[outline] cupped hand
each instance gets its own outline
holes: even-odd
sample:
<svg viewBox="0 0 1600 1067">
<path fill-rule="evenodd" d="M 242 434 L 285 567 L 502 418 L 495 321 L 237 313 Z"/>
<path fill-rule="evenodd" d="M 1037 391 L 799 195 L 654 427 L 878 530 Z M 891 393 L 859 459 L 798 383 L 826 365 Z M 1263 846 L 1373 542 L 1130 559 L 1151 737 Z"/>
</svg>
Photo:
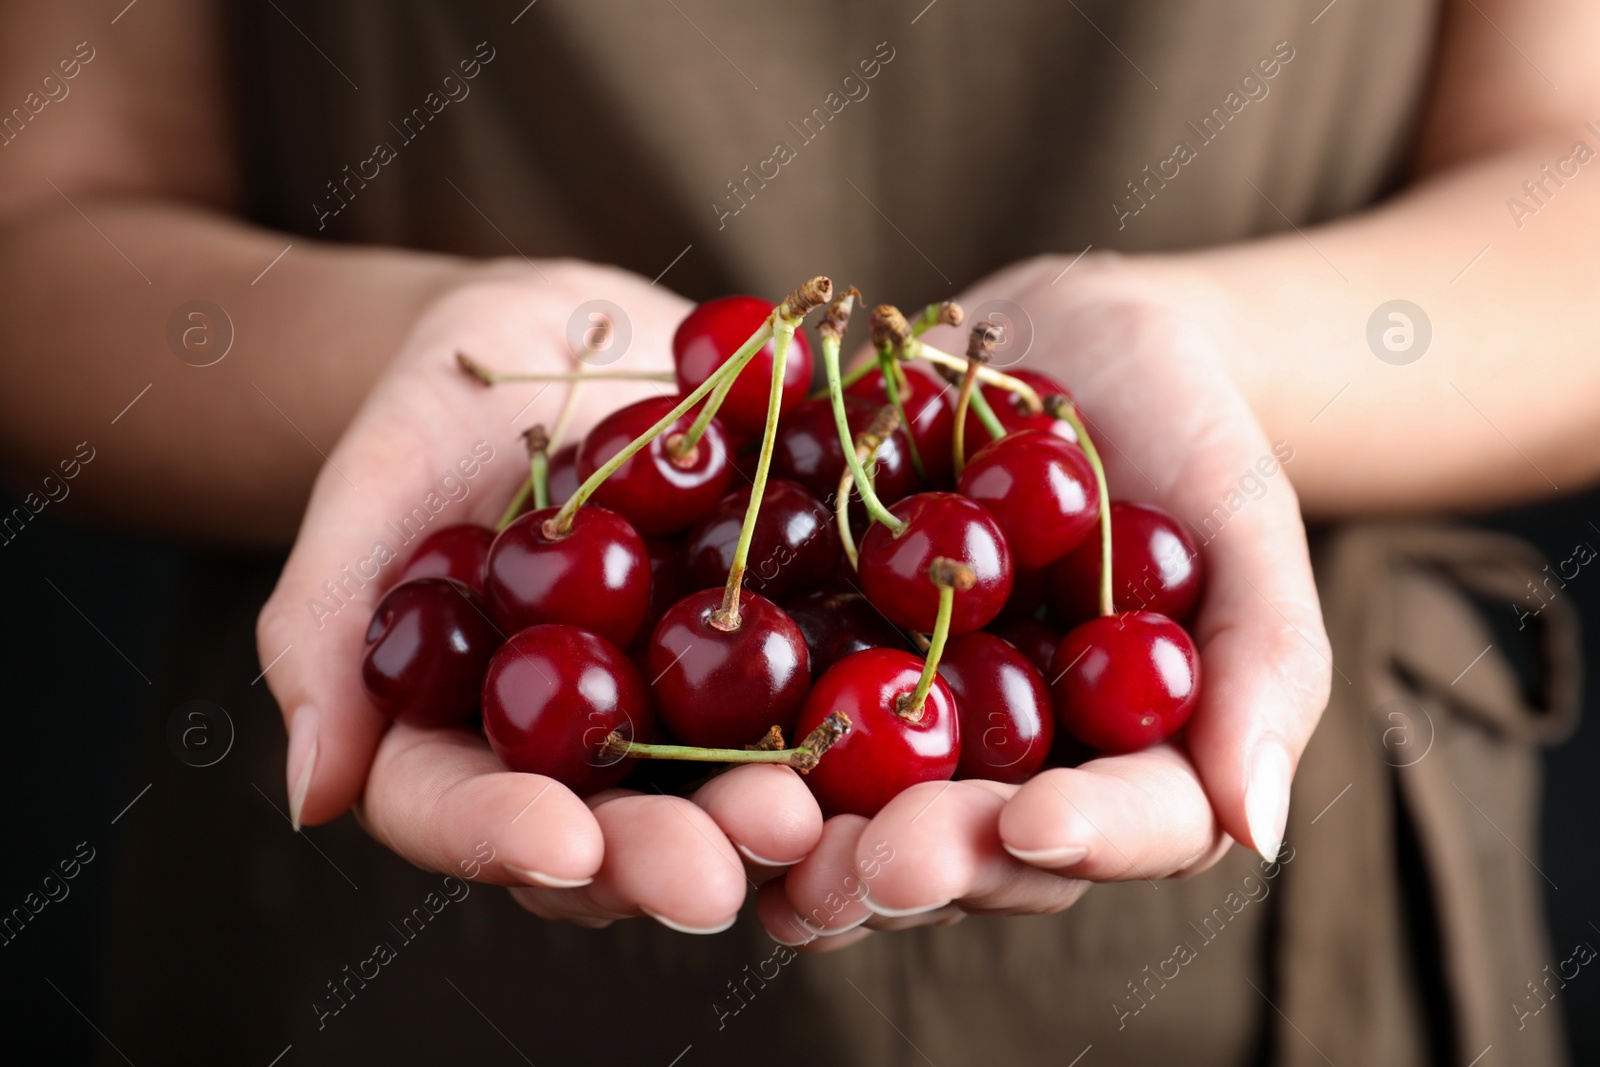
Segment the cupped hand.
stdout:
<svg viewBox="0 0 1600 1067">
<path fill-rule="evenodd" d="M 1163 878 L 1205 870 L 1236 840 L 1272 858 L 1283 843 L 1292 773 L 1328 699 L 1332 668 L 1296 495 L 1289 481 L 1294 442 L 1269 442 L 1226 370 L 1224 355 L 1235 334 L 1217 308 L 1227 302 L 1202 300 L 1206 284 L 1168 265 L 1149 272 L 1136 261 L 1090 258 L 1078 263 L 1048 257 L 1011 267 L 960 298 L 971 322 L 987 312 L 1009 332 L 994 365 L 1036 369 L 1056 377 L 1073 391 L 1104 460 L 1113 497 L 1156 504 L 1187 524 L 1201 548 L 1206 588 L 1190 626 L 1201 654 L 1202 698 L 1187 728 L 1176 739 L 1145 751 L 1045 771 L 1019 787 L 976 781 L 923 784 L 900 795 L 870 821 L 849 815 L 829 819 L 818 847 L 806 860 L 761 888 L 759 912 L 768 931 L 779 941 L 824 950 L 853 942 L 870 930 L 952 922 L 968 912 L 1030 914 L 1067 908 L 1092 881 Z M 965 340 L 947 328 L 925 338 L 945 351 L 964 352 Z"/>
<path fill-rule="evenodd" d="M 519 432 L 536 422 L 553 423 L 569 386 L 526 383 L 483 388 L 456 369 L 458 350 L 498 369 L 561 373 L 576 368 L 575 347 L 592 324 L 583 305 L 602 299 L 619 309 L 612 344 L 588 361 L 609 371 L 669 371 L 671 333 L 688 306 L 681 298 L 624 272 L 575 263 L 484 267 L 427 308 L 323 467 L 280 581 L 257 621 L 258 653 L 289 730 L 287 781 L 295 826 L 327 822 L 354 805 L 364 825 L 378 840 L 421 867 L 517 888 L 518 900 L 537 914 L 593 925 L 647 913 L 676 928 L 707 932 L 730 924 L 748 887 L 812 851 L 822 820 L 801 780 L 785 767 L 744 767 L 719 776 L 688 799 L 613 790 L 584 800 L 550 778 L 507 771 L 481 736 L 464 730 L 428 730 L 390 724 L 369 705 L 360 681 L 360 660 L 370 613 L 421 536 L 452 523 L 494 524 L 528 470 Z M 571 440 L 609 411 L 670 386 L 607 380 L 586 385 L 579 396 Z"/>
</svg>

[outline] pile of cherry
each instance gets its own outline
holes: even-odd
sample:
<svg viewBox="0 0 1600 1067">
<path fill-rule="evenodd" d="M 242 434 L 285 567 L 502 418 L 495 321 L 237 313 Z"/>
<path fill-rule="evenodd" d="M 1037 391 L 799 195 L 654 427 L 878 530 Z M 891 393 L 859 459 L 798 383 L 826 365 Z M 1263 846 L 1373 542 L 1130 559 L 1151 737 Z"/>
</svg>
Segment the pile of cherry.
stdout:
<svg viewBox="0 0 1600 1067">
<path fill-rule="evenodd" d="M 824 810 L 871 815 L 909 785 L 961 776 L 1020 783 L 1048 765 L 1145 748 L 1179 731 L 1199 701 L 1198 651 L 1182 626 L 1201 592 L 1200 558 L 1191 537 L 1172 517 L 1149 505 L 1110 501 L 1099 457 L 1068 390 L 1041 373 L 990 367 L 1000 332 L 986 321 L 973 327 L 965 355 L 946 354 L 920 339 L 930 326 L 962 322 L 956 304 L 933 304 L 911 321 L 887 304 L 870 313 L 871 355 L 845 374 L 839 353 L 856 294 L 815 277 L 776 306 L 753 297 L 718 298 L 693 309 L 673 337 L 676 394 L 638 401 L 609 414 L 580 441 L 557 448 L 540 426 L 528 431 L 529 476 L 496 530 L 474 525 L 444 527 L 422 541 L 370 621 L 362 669 L 369 698 L 390 719 L 427 727 L 480 726 L 507 768 L 550 776 L 583 795 L 621 783 L 651 759 L 783 763 L 801 770 Z M 491 371 L 461 355 L 461 368 L 484 384 L 559 378 L 574 381 L 555 435 L 562 433 L 580 384 L 625 376 L 596 369 L 545 377 Z M 828 391 L 807 399 L 815 363 L 798 325 L 815 309 Z"/>
</svg>

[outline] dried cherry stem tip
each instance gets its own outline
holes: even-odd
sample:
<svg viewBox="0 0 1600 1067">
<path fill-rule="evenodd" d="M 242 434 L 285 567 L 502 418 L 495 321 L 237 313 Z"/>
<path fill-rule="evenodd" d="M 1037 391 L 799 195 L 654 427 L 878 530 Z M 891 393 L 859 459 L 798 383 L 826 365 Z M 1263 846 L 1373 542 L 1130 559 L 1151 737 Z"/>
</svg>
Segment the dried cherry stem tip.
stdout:
<svg viewBox="0 0 1600 1067">
<path fill-rule="evenodd" d="M 972 568 L 961 562 L 936 556 L 929 569 L 929 577 L 939 588 L 939 602 L 935 625 L 931 635 L 923 669 L 916 688 L 909 694 L 903 694 L 896 700 L 895 713 L 908 721 L 921 722 L 927 697 L 932 688 L 949 634 L 955 592 L 971 590 L 976 581 L 976 575 Z"/>
<path fill-rule="evenodd" d="M 1102 460 L 1074 404 L 1064 396 L 1050 396 L 1046 402 L 1046 410 L 1054 417 L 1068 422 L 1075 432 L 1094 473 L 1100 500 L 1101 552 L 1101 577 L 1099 593 L 1100 615 L 1108 616 L 1114 613 L 1112 570 L 1112 533 L 1110 504 L 1111 500 Z"/>
<path fill-rule="evenodd" d="M 964 320 L 965 314 L 960 304 L 954 301 L 928 304 L 912 323 L 911 327 L 913 336 L 917 336 L 938 325 L 960 326 Z"/>
<path fill-rule="evenodd" d="M 988 320 L 982 320 L 971 329 L 966 357 L 966 368 L 962 376 L 954 417 L 953 438 L 953 463 L 955 475 L 959 478 L 964 469 L 966 457 L 965 425 L 980 370 L 991 361 L 1001 336 L 1001 329 Z"/>
<path fill-rule="evenodd" d="M 795 748 L 773 749 L 759 746 L 743 749 L 702 748 L 674 745 L 641 744 L 629 741 L 616 732 L 609 733 L 600 750 L 602 755 L 618 758 L 638 758 L 738 764 L 743 763 L 763 763 L 787 765 L 802 773 L 812 770 L 829 749 L 848 733 L 851 727 L 850 719 L 843 712 L 833 712 Z M 770 730 L 763 743 L 773 736 Z"/>
</svg>

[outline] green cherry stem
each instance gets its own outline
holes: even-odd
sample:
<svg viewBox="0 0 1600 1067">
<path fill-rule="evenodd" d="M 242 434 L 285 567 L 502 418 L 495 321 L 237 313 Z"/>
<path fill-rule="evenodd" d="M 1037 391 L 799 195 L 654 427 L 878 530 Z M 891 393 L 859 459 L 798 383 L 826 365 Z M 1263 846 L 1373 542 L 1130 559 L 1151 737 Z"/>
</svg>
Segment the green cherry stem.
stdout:
<svg viewBox="0 0 1600 1067">
<path fill-rule="evenodd" d="M 974 390 L 970 398 L 970 407 L 992 439 L 997 440 L 1005 436 L 1006 432 L 988 401 L 981 390 Z"/>
<path fill-rule="evenodd" d="M 845 409 L 839 363 L 841 341 L 849 320 L 853 300 L 858 294 L 853 288 L 829 306 L 827 315 L 819 328 L 821 348 L 836 425 L 842 448 L 859 495 L 870 516 L 887 527 L 896 535 L 904 530 L 905 524 L 889 512 L 878 497 L 854 445 Z"/>
<path fill-rule="evenodd" d="M 1095 475 L 1100 502 L 1101 550 L 1101 577 L 1099 594 L 1100 612 L 1103 617 L 1114 614 L 1112 567 L 1112 532 L 1109 490 L 1101 458 L 1075 405 L 1065 397 L 1053 396 L 1047 400 L 1047 409 L 1051 415 L 1067 422 L 1073 429 Z"/>
<path fill-rule="evenodd" d="M 522 436 L 528 452 L 530 469 L 529 477 L 525 479 L 501 516 L 494 528 L 498 531 L 503 530 L 521 514 L 531 495 L 536 511 L 548 507 L 548 457 L 549 439 L 542 425 L 536 425 L 523 432 Z"/>
<path fill-rule="evenodd" d="M 960 326 L 964 320 L 964 309 L 954 301 L 945 301 L 926 305 L 922 312 L 909 324 L 913 337 L 919 337 L 928 330 L 939 325 Z"/>
<path fill-rule="evenodd" d="M 878 449 L 897 431 L 901 421 L 899 411 L 890 404 L 879 409 L 869 427 L 855 437 L 855 449 L 870 479 L 875 471 Z M 836 522 L 843 549 L 852 570 L 858 570 L 858 556 L 849 516 L 849 503 L 851 490 L 855 483 L 854 471 L 848 464 L 842 473 L 835 497 Z"/>
<path fill-rule="evenodd" d="M 699 442 L 713 418 L 724 402 L 738 375 L 752 360 L 761 347 L 774 337 L 775 321 L 780 317 L 776 308 L 752 336 L 733 355 L 718 372 L 736 364 L 738 371 L 722 376 L 705 404 L 689 428 L 674 445 L 673 454 L 678 457 L 689 455 Z"/>
<path fill-rule="evenodd" d="M 796 747 L 785 749 L 750 748 L 746 749 L 721 749 L 631 742 L 614 732 L 608 735 L 601 748 L 601 753 L 606 756 L 722 763 L 763 763 L 787 765 L 803 773 L 812 770 L 828 750 L 850 730 L 851 722 L 843 712 L 833 712 Z"/>
<path fill-rule="evenodd" d="M 895 709 L 896 714 L 912 722 L 918 722 L 922 719 L 926 699 L 932 688 L 948 637 L 953 608 L 954 595 L 957 590 L 970 590 L 975 583 L 976 573 L 963 563 L 936 556 L 929 569 L 929 578 L 939 587 L 939 602 L 934 630 L 931 634 L 922 673 L 913 692 L 898 698 Z"/>
<path fill-rule="evenodd" d="M 903 370 L 890 351 L 880 349 L 878 357 L 882 372 L 885 394 L 899 414 L 901 421 L 909 427 L 910 420 L 903 401 L 903 389 L 908 386 Z M 908 431 L 906 437 L 913 466 L 917 473 L 924 483 L 929 482 L 914 435 Z"/>
<path fill-rule="evenodd" d="M 535 373 L 507 372 L 496 371 L 481 364 L 465 353 L 457 351 L 456 356 L 458 367 L 465 373 L 486 386 L 516 382 L 575 382 L 583 380 L 601 380 L 675 382 L 675 375 L 671 372 L 611 371 L 580 370 L 567 372 Z"/>
<path fill-rule="evenodd" d="M 976 324 L 970 332 L 966 360 L 966 367 L 962 377 L 954 417 L 953 440 L 953 465 L 955 476 L 959 478 L 964 470 L 966 458 L 965 437 L 965 425 L 968 411 L 975 392 L 978 374 L 983 367 L 993 356 L 1000 332 L 991 322 L 984 320 Z"/>
</svg>

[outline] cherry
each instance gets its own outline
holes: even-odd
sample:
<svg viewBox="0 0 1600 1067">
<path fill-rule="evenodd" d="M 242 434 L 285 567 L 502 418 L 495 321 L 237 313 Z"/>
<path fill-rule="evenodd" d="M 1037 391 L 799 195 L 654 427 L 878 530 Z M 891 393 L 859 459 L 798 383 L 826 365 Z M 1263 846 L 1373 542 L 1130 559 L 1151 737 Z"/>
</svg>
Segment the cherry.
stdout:
<svg viewBox="0 0 1600 1067">
<path fill-rule="evenodd" d="M 575 510 L 570 531 L 555 538 L 545 524 L 559 513 L 552 507 L 517 517 L 496 539 L 488 557 L 486 588 L 496 619 L 507 634 L 541 623 L 566 623 L 588 629 L 621 647 L 628 647 L 644 618 L 650 594 L 650 568 L 645 544 L 633 527 L 619 515 L 600 507 L 584 506 Z"/>
<path fill-rule="evenodd" d="M 607 640 L 574 625 L 550 624 L 533 626 L 514 635 L 493 657 L 482 685 L 483 727 L 493 750 L 511 770 L 549 776 L 583 796 L 615 784 L 628 774 L 633 762 L 601 753 L 602 746 L 613 731 L 626 738 L 649 738 L 655 722 L 647 686 L 624 654 Z"/>
<path fill-rule="evenodd" d="M 786 602 L 784 608 L 801 631 L 808 646 L 813 679 L 818 678 L 838 661 L 855 652 L 876 647 L 901 648 L 905 643 L 904 636 L 862 594 L 853 591 L 819 590 Z"/>
<path fill-rule="evenodd" d="M 717 419 L 711 419 L 699 441 L 683 456 L 676 455 L 675 444 L 694 422 L 687 412 L 620 466 L 593 491 L 592 502 L 620 513 L 644 536 L 659 536 L 683 530 L 708 512 L 727 491 L 731 470 L 727 440 Z M 682 397 L 656 397 L 639 401 L 615 411 L 594 427 L 579 446 L 577 472 L 580 479 L 587 479 L 678 406 Z"/>
<path fill-rule="evenodd" d="M 1089 460 L 1079 447 L 1043 430 L 1020 430 L 987 445 L 974 455 L 960 477 L 957 491 L 985 505 L 1005 534 L 1017 568 L 1039 569 L 1083 544 L 1097 526 L 1100 493 Z"/>
<path fill-rule="evenodd" d="M 1055 732 L 1055 717 L 1049 689 L 1040 671 L 1023 653 L 992 633 L 977 632 L 950 639 L 936 668 L 954 696 L 961 725 L 960 759 L 955 776 L 959 778 L 978 778 L 1008 783 L 1022 783 L 1039 770 L 1051 750 Z"/>
<path fill-rule="evenodd" d="M 1052 697 L 1059 725 L 1081 741 L 1110 754 L 1136 751 L 1168 738 L 1186 723 L 1199 701 L 1200 665 L 1198 652 L 1190 636 L 1171 618 L 1149 611 L 1131 611 L 1093 618 L 1069 632 L 1058 647 L 1050 667 Z"/>
<path fill-rule="evenodd" d="M 399 575 L 398 582 L 424 577 L 435 576 L 453 578 L 470 586 L 481 593 L 484 589 L 486 560 L 496 534 L 492 529 L 474 524 L 458 524 L 441 528 L 422 540 Z"/>
<path fill-rule="evenodd" d="M 1031 618 L 1014 618 L 997 622 L 989 627 L 988 631 L 1019 650 L 1042 672 L 1047 672 L 1054 654 L 1063 634 L 1045 623 Z"/>
<path fill-rule="evenodd" d="M 825 398 L 801 403 L 780 423 L 773 460 L 773 476 L 798 483 L 817 498 L 832 507 L 837 497 L 839 483 L 847 464 L 831 403 Z M 916 487 L 917 478 L 902 427 L 877 449 L 873 483 L 880 499 L 887 504 L 900 500 Z M 861 398 L 845 397 L 844 405 L 851 438 L 870 427 L 878 408 Z M 851 503 L 852 527 L 858 530 L 865 526 L 866 512 L 858 502 Z"/>
<path fill-rule="evenodd" d="M 645 644 L 664 613 L 693 589 L 684 560 L 684 547 L 680 539 L 654 538 L 645 541 L 650 566 L 650 590 L 644 619 L 637 632 L 633 647 Z"/>
<path fill-rule="evenodd" d="M 687 395 L 721 366 L 758 330 L 774 309 L 774 304 L 753 296 L 731 296 L 708 301 L 695 307 L 677 327 L 672 344 L 679 391 Z M 775 344 L 771 339 L 736 377 L 717 415 L 731 432 L 748 436 L 759 436 L 765 423 Z M 784 368 L 782 410 L 787 411 L 803 401 L 814 371 L 810 349 L 803 335 L 796 335 Z"/>
<path fill-rule="evenodd" d="M 766 485 L 751 544 L 744 585 L 773 601 L 783 601 L 805 589 L 816 587 L 835 572 L 841 555 L 836 525 L 831 510 L 795 482 L 772 479 Z M 725 584 L 751 497 L 750 486 L 726 495 L 690 532 L 684 552 L 692 588 L 706 588 Z"/>
<path fill-rule="evenodd" d="M 1021 396 L 1000 386 L 986 384 L 981 387 L 981 392 L 1007 434 L 1026 429 L 1044 430 L 1069 442 L 1077 443 L 1078 435 L 1069 423 L 1055 417 L 1047 411 L 1030 412 Z M 1071 393 L 1061 384 L 1045 374 L 1023 369 L 1008 369 L 1006 373 L 1032 387 L 1042 399 L 1057 395 L 1072 400 Z M 993 439 L 976 415 L 969 411 L 965 432 L 967 454 L 970 459 L 980 447 Z"/>
<path fill-rule="evenodd" d="M 581 482 L 577 472 L 577 463 L 578 443 L 574 442 L 563 446 L 552 453 L 549 458 L 548 475 L 549 502 L 553 506 L 559 506 L 567 501 L 577 490 Z"/>
<path fill-rule="evenodd" d="M 481 684 L 487 666 L 502 640 L 482 596 L 468 585 L 449 577 L 431 576 L 411 579 L 394 587 L 379 601 L 369 624 L 362 662 L 362 682 L 373 705 L 390 719 L 421 727 L 446 727 L 466 721 L 478 710 Z"/>
<path fill-rule="evenodd" d="M 827 715 L 840 712 L 850 721 L 850 729 L 805 778 L 821 806 L 831 813 L 872 816 L 903 790 L 922 781 L 948 780 L 955 772 L 959 760 L 960 732 L 955 700 L 944 680 L 934 677 L 918 718 L 913 719 L 897 710 L 902 698 L 912 695 L 923 673 L 924 662 L 915 655 L 895 649 L 875 648 L 854 653 L 839 661 L 818 680 L 801 711 L 796 729 L 802 735 L 819 726 Z"/>
<path fill-rule="evenodd" d="M 1145 504 L 1113 502 L 1110 509 L 1112 522 L 1112 576 L 1113 606 L 1116 611 L 1150 610 L 1182 622 L 1191 614 L 1202 588 L 1202 568 L 1197 546 L 1182 525 L 1161 509 Z M 1097 615 L 1100 576 L 1100 545 L 1092 538 L 1047 570 L 1047 598 L 1056 617 L 1071 626 Z"/>
<path fill-rule="evenodd" d="M 736 748 L 758 742 L 773 724 L 790 734 L 810 684 L 809 654 L 802 632 L 775 603 L 747 590 L 739 592 L 739 620 L 731 630 L 718 617 L 724 605 L 724 589 L 719 587 L 690 594 L 667 611 L 650 639 L 646 664 L 662 724 L 687 745 L 720 748 Z"/>
<path fill-rule="evenodd" d="M 942 489 L 952 485 L 952 440 L 954 424 L 954 391 L 930 372 L 914 364 L 904 366 L 907 388 L 899 393 L 909 431 L 926 474 L 929 488 Z M 866 399 L 876 408 L 891 403 L 881 370 L 873 371 L 844 390 L 848 396 Z M 979 426 L 980 442 L 990 440 Z"/>
<path fill-rule="evenodd" d="M 950 631 L 958 635 L 982 628 L 999 614 L 1012 590 L 1013 566 L 1010 551 L 999 525 L 982 505 L 954 493 L 928 492 L 909 497 L 890 508 L 888 513 L 902 525 L 898 532 L 884 522 L 873 522 L 859 544 L 859 572 L 863 594 L 895 625 L 924 633 L 933 629 L 940 594 L 926 577 L 935 558 L 942 557 L 965 564 L 975 573 L 975 585 L 958 596 Z"/>
</svg>

